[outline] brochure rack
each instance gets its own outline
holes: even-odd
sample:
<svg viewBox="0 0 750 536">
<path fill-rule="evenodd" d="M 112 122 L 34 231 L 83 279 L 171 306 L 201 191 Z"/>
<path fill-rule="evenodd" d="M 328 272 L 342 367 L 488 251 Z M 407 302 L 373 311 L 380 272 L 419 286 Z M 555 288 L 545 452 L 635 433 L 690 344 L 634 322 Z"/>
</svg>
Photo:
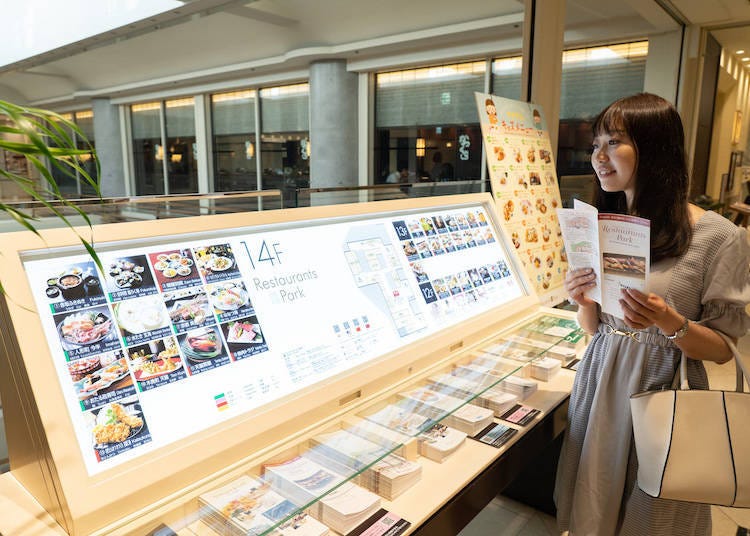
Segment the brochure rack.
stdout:
<svg viewBox="0 0 750 536">
<path fill-rule="evenodd" d="M 11 472 L 0 477 L 0 533 L 155 534 L 165 525 L 179 534 L 323 534 L 327 526 L 345 533 L 383 506 L 411 522 L 413 533 L 479 474 L 491 468 L 504 451 L 565 400 L 573 374 L 566 370 L 526 401 L 536 408 L 508 405 L 510 392 L 521 402 L 537 384 L 523 379 L 540 356 L 571 360 L 582 339 L 569 313 L 542 309 L 501 229 L 489 194 L 466 195 L 97 226 L 92 231 L 101 265 L 96 264 L 67 230 L 2 235 L 0 277 L 7 292 L 0 307 L 2 330 L 0 386 L 7 423 Z M 419 490 L 445 471 L 454 476 L 426 501 Z M 465 438 L 486 423 L 496 427 L 483 443 Z M 221 505 L 233 488 L 241 502 Z M 486 445 L 494 440 L 508 442 L 501 449 Z"/>
</svg>

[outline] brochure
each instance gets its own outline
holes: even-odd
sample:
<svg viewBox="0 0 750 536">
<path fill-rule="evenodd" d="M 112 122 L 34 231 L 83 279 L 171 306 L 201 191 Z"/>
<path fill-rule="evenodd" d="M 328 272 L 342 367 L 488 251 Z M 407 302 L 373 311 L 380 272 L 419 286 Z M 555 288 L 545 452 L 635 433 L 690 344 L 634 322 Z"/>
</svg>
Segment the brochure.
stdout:
<svg viewBox="0 0 750 536">
<path fill-rule="evenodd" d="M 624 317 L 619 301 L 621 297 L 621 289 L 632 288 L 647 293 L 650 262 L 650 222 L 646 219 L 628 215 L 601 213 L 594 207 L 575 199 L 574 209 L 558 209 L 558 216 L 562 231 L 570 269 L 592 268 L 596 276 L 597 285 L 585 294 L 600 305 L 603 312 L 619 318 Z"/>
</svg>

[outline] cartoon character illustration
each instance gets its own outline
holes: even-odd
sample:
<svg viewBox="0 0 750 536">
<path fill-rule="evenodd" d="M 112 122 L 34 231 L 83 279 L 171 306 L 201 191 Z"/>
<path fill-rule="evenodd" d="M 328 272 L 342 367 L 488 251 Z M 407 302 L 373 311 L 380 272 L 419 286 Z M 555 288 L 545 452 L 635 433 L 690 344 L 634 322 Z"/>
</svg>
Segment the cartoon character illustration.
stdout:
<svg viewBox="0 0 750 536">
<path fill-rule="evenodd" d="M 488 98 L 485 102 L 485 109 L 488 116 L 489 121 L 491 125 L 497 125 L 498 123 L 497 111 L 494 103 L 492 99 Z"/>
</svg>

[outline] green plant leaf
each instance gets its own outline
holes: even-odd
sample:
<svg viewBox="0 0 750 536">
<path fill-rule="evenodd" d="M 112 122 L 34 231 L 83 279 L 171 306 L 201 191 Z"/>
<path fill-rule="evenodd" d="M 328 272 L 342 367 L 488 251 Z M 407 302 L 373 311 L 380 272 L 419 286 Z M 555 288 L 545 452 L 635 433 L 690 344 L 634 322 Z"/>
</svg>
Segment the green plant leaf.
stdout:
<svg viewBox="0 0 750 536">
<path fill-rule="evenodd" d="M 23 140 L 0 138 L 0 149 L 24 157 L 28 163 L 40 176 L 40 182 L 0 168 L 0 176 L 7 178 L 20 188 L 29 198 L 39 203 L 72 230 L 100 269 L 103 271 L 101 262 L 94 248 L 93 235 L 87 240 L 75 228 L 64 210 L 69 209 L 79 215 L 92 231 L 92 224 L 87 212 L 65 197 L 51 172 L 51 168 L 91 187 L 101 200 L 100 186 L 83 165 L 85 159 L 91 158 L 98 178 L 101 168 L 95 149 L 78 126 L 58 113 L 34 107 L 26 107 L 0 100 L 0 134 L 23 136 Z M 23 227 L 41 236 L 33 224 L 39 219 L 19 209 L 0 202 L 0 211 L 4 211 Z M 5 294 L 5 290 L 0 284 L 0 293 Z"/>
</svg>

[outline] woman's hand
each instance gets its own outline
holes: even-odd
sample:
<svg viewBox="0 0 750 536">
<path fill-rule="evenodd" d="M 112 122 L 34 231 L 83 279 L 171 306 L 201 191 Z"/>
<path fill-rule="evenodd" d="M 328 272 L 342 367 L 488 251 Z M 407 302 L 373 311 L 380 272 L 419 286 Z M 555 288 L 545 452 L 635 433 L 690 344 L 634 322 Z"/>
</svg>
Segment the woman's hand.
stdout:
<svg viewBox="0 0 750 536">
<path fill-rule="evenodd" d="M 596 276 L 592 268 L 583 268 L 579 269 L 569 270 L 566 274 L 564 282 L 564 287 L 570 299 L 576 302 L 579 306 L 588 307 L 596 304 L 596 302 L 586 296 L 585 293 L 596 286 Z"/>
<path fill-rule="evenodd" d="M 645 294 L 635 289 L 622 289 L 620 303 L 623 311 L 625 324 L 634 329 L 642 330 L 654 325 L 670 334 L 681 326 L 679 314 L 666 304 L 663 298 L 653 293 Z M 675 329 L 669 331 L 669 329 L 676 324 Z"/>
</svg>

